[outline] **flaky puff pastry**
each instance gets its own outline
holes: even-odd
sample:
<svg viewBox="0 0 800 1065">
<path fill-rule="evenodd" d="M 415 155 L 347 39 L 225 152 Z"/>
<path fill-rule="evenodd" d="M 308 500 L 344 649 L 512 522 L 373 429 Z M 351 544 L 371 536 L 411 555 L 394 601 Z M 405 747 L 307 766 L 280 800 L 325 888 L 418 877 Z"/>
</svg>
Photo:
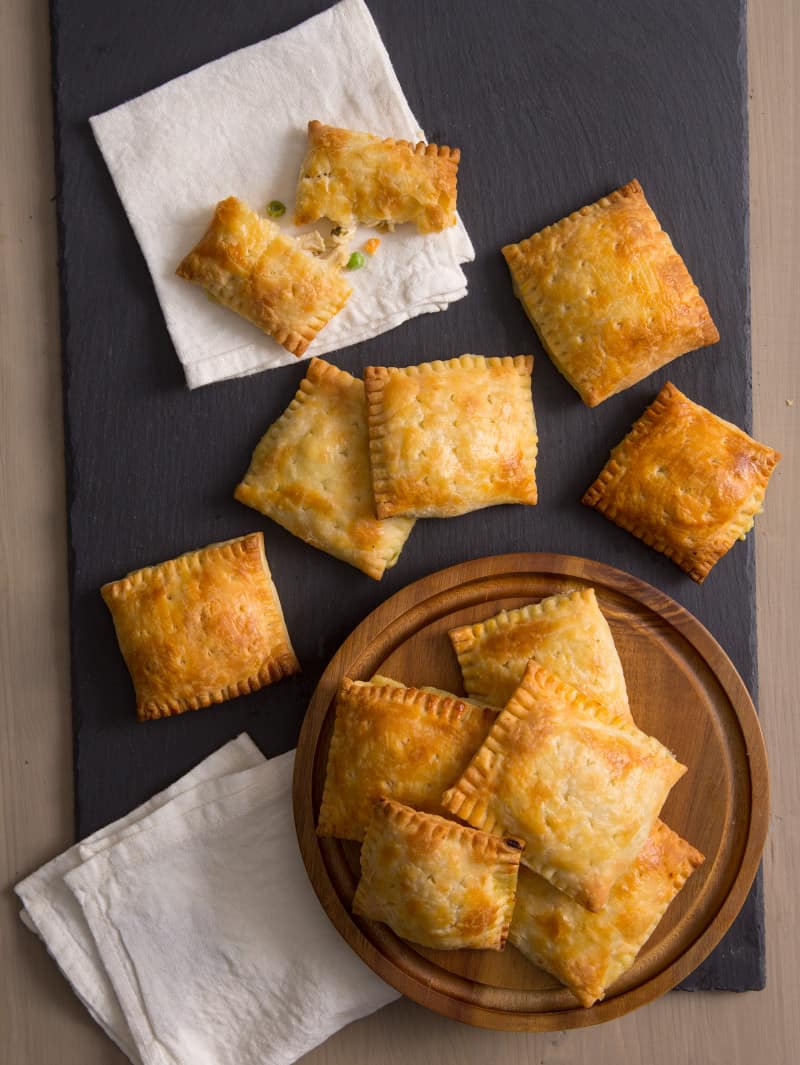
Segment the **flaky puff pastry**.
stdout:
<svg viewBox="0 0 800 1065">
<path fill-rule="evenodd" d="M 329 751 L 326 776 L 317 829 L 319 835 L 362 841 L 376 800 L 386 796 L 429 812 L 442 812 L 441 793 L 458 779 L 485 737 L 496 713 L 452 696 L 403 686 L 392 680 L 382 684 L 345 679 L 337 695 L 335 723 Z"/>
<path fill-rule="evenodd" d="M 586 1008 L 605 996 L 606 989 L 632 966 L 641 948 L 650 937 L 672 901 L 692 874 L 704 861 L 703 855 L 659 820 L 632 865 L 614 884 L 606 904 L 600 912 L 591 912 L 536 874 L 521 869 L 509 941 L 531 961 L 567 985 Z"/>
<path fill-rule="evenodd" d="M 476 827 L 500 835 L 513 835 L 525 840 L 524 864 L 589 909 L 597 911 L 605 905 L 614 882 L 629 868 L 650 833 L 671 788 L 686 770 L 663 745 L 637 728 L 626 714 L 612 717 L 589 698 L 553 676 L 535 662 L 530 662 L 520 685 L 457 784 L 445 793 L 441 802 L 448 811 Z"/>
<path fill-rule="evenodd" d="M 503 839 L 428 813 L 421 813 L 388 798 L 376 802 L 361 851 L 361 876 L 353 901 L 353 913 L 386 923 L 398 936 L 433 949 L 502 949 L 506 942 L 514 906 L 522 843 L 514 838 Z"/>
<path fill-rule="evenodd" d="M 628 697 L 622 667 L 609 626 L 598 605 L 594 589 L 588 587 L 548 597 L 535 604 L 499 613 L 483 621 L 450 630 L 449 636 L 459 661 L 465 690 L 470 697 L 493 706 L 504 707 L 520 683 L 529 659 L 533 659 L 554 675 L 621 714 L 629 713 Z"/>
<path fill-rule="evenodd" d="M 301 356 L 318 333 L 344 305 L 352 291 L 339 268 L 303 249 L 299 241 L 281 231 L 280 227 L 268 218 L 260 216 L 234 196 L 217 203 L 212 221 L 202 239 L 185 257 L 176 270 L 178 276 L 200 285 L 217 301 L 252 322 L 294 355 Z"/>
<path fill-rule="evenodd" d="M 532 356 L 490 357 L 463 355 L 458 358 L 402 368 L 368 366 L 365 371 L 372 482 L 377 514 L 382 518 L 397 515 L 424 517 L 449 517 L 500 503 L 537 503 L 535 472 L 538 443 L 531 390 Z"/>
<path fill-rule="evenodd" d="M 706 305 L 681 258 L 650 207 L 639 182 L 635 180 L 517 244 L 506 245 L 502 250 L 511 273 L 514 290 L 556 367 L 590 407 L 627 388 L 680 355 L 718 341 L 719 334 Z"/>
<path fill-rule="evenodd" d="M 437 232 L 456 224 L 457 172 L 461 151 L 445 146 L 380 138 L 368 133 L 333 127 L 314 120 L 308 123 L 308 150 L 301 169 L 296 196 L 295 221 L 297 225 L 314 222 L 323 217 L 347 227 L 360 223 L 370 226 L 385 226 L 413 222 L 421 233 Z"/>
<path fill-rule="evenodd" d="M 113 618 L 118 642 L 134 684 L 139 720 L 165 717 L 217 703 L 257 690 L 301 669 L 292 648 L 264 550 L 263 537 L 260 532 L 192 551 L 166 562 L 136 571 L 100 589 Z"/>
<path fill-rule="evenodd" d="M 753 527 L 755 515 L 761 512 L 767 485 L 780 454 L 691 400 L 668 382 L 617 447 L 582 501 L 674 561 L 700 584 L 720 558 Z"/>
<path fill-rule="evenodd" d="M 234 493 L 237 499 L 273 519 L 300 539 L 360 569 L 374 579 L 380 579 L 386 569 L 395 564 L 415 521 L 401 517 L 376 520 L 370 475 L 364 382 L 319 359 L 312 359 L 306 375 L 289 407 L 264 435 L 253 453 L 250 466 Z"/>
</svg>

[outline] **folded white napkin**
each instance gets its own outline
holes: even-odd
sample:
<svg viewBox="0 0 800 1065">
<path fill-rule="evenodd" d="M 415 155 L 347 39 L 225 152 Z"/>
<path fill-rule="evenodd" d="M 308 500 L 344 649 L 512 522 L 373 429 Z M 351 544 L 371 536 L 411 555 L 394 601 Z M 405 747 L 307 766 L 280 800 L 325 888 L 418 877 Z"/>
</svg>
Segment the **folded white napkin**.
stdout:
<svg viewBox="0 0 800 1065">
<path fill-rule="evenodd" d="M 283 221 L 290 233 L 298 171 L 305 153 L 307 121 L 312 120 L 414 141 L 425 138 L 408 105 L 379 34 L 363 0 L 345 0 L 287 32 L 211 63 L 90 120 L 91 124 L 149 268 L 167 324 L 190 388 L 294 362 L 296 358 L 243 319 L 206 299 L 201 289 L 174 276 L 176 265 L 202 235 L 217 201 L 234 194 L 259 211 L 274 198 L 288 205 Z M 363 269 L 348 274 L 354 290 L 346 306 L 308 348 L 307 357 L 327 353 L 375 336 L 420 313 L 439 310 L 466 294 L 466 278 L 458 264 L 475 258 L 469 238 L 461 222 L 441 234 L 421 235 L 409 224 L 381 236 L 380 248 Z M 359 230 L 354 248 L 375 232 Z"/>
<path fill-rule="evenodd" d="M 138 810 L 81 843 L 16 886 L 28 916 L 87 1008 L 135 1065 L 284 1065 L 295 1060 L 347 1023 L 393 1000 L 398 994 L 369 971 L 344 943 L 326 918 L 308 882 L 296 842 L 291 806 L 293 752 L 266 762 L 247 736 L 241 736 Z"/>
</svg>

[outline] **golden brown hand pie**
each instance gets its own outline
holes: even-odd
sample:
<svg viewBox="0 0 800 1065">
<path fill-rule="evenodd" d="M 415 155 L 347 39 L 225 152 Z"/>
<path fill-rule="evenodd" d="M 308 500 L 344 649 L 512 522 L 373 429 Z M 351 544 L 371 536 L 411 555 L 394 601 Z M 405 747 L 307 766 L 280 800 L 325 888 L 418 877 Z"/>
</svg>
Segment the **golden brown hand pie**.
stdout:
<svg viewBox="0 0 800 1065">
<path fill-rule="evenodd" d="M 458 783 L 442 796 L 445 809 L 478 828 L 501 835 L 515 835 L 526 841 L 523 863 L 592 911 L 604 907 L 614 882 L 630 867 L 653 827 L 669 791 L 686 770 L 657 740 L 641 732 L 625 714 L 614 717 L 610 711 L 555 677 L 532 660 L 527 668 L 521 683 Z"/>
<path fill-rule="evenodd" d="M 103 587 L 100 591 L 113 617 L 119 646 L 133 680 L 139 720 L 164 717 L 203 707 L 257 690 L 299 670 L 264 551 L 263 535 L 259 532 L 183 554 L 177 558 L 135 572 Z"/>
<path fill-rule="evenodd" d="M 313 359 L 292 403 L 261 439 L 252 457 L 250 467 L 235 492 L 236 498 L 271 518 L 304 541 L 352 565 L 378 580 L 396 562 L 414 523 L 406 518 L 376 519 L 370 478 L 366 410 L 363 382 L 319 359 Z"/>
<path fill-rule="evenodd" d="M 496 504 L 511 503 L 536 504 L 535 466 L 538 445 L 531 390 L 532 356 L 489 358 L 467 354 L 444 362 L 437 361 L 404 368 L 369 367 L 365 369 L 372 482 L 378 516 L 450 517 Z"/>
<path fill-rule="evenodd" d="M 699 852 L 659 820 L 633 864 L 614 884 L 607 903 L 600 912 L 591 912 L 536 874 L 521 869 L 509 941 L 531 961 L 543 968 L 569 987 L 585 1007 L 604 997 L 607 988 L 633 965 L 637 955 L 660 921 L 669 905 L 704 858 Z"/>
<path fill-rule="evenodd" d="M 217 203 L 213 219 L 201 240 L 185 257 L 176 270 L 178 276 L 201 285 L 214 299 L 247 319 L 296 356 L 301 356 L 318 333 L 344 305 L 352 292 L 342 272 L 334 265 L 305 251 L 298 240 L 283 233 L 276 223 L 257 214 L 234 196 Z"/>
<path fill-rule="evenodd" d="M 387 796 L 430 812 L 442 812 L 441 793 L 458 779 L 487 733 L 496 713 L 451 696 L 405 687 L 394 682 L 384 685 L 344 679 L 337 697 L 335 725 L 329 751 L 326 777 L 318 824 L 318 834 L 362 841 L 375 801 Z"/>
<path fill-rule="evenodd" d="M 506 245 L 502 250 L 511 272 L 514 290 L 556 367 L 590 407 L 627 388 L 680 355 L 718 341 L 719 334 L 691 276 L 647 202 L 639 182 L 635 180 L 593 204 L 583 208 L 517 244 Z"/>
<path fill-rule="evenodd" d="M 555 676 L 623 715 L 629 714 L 628 698 L 622 668 L 608 623 L 600 610 L 593 588 L 580 588 L 566 594 L 553 595 L 537 603 L 500 613 L 481 622 L 449 630 L 449 636 L 458 658 L 467 694 L 480 702 L 499 707 L 505 706 L 521 680 L 529 660 L 534 659 Z"/>
<path fill-rule="evenodd" d="M 432 949 L 478 948 L 500 950 L 505 945 L 513 910 L 522 843 L 514 839 L 503 839 L 431 814 L 419 812 L 390 799 L 382 799 L 375 805 L 360 854 L 362 875 L 353 900 L 353 913 L 388 924 L 397 935 Z"/>
<path fill-rule="evenodd" d="M 457 172 L 461 151 L 449 147 L 379 138 L 371 134 L 328 126 L 314 120 L 308 124 L 308 151 L 302 166 L 298 184 L 295 213 L 295 224 L 311 223 L 325 217 L 345 227 L 360 223 L 370 226 L 392 226 L 399 223 L 414 222 L 421 233 L 440 231 L 456 223 Z"/>
<path fill-rule="evenodd" d="M 716 562 L 753 527 L 754 516 L 762 510 L 766 486 L 781 454 L 749 437 L 745 432 L 688 399 L 669 381 L 617 447 L 582 501 L 677 563 L 697 582 L 702 582 Z"/>
</svg>

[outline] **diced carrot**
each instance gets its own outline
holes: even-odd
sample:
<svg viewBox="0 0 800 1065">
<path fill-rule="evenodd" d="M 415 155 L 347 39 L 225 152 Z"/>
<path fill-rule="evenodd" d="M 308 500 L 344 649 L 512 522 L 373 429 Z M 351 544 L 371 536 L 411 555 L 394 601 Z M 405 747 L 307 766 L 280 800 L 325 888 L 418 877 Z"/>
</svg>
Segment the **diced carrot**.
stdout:
<svg viewBox="0 0 800 1065">
<path fill-rule="evenodd" d="M 375 254 L 380 244 L 380 238 L 371 238 L 365 242 L 364 246 L 364 250 L 371 256 Z"/>
</svg>

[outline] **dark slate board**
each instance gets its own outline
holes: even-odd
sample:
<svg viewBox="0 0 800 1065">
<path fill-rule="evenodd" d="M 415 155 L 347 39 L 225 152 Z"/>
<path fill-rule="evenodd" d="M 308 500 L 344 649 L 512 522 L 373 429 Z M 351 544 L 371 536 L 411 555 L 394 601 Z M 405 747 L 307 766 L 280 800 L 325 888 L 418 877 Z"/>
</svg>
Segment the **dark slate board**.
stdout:
<svg viewBox="0 0 800 1065">
<path fill-rule="evenodd" d="M 470 295 L 444 313 L 428 315 L 337 356 L 337 363 L 358 375 L 367 362 L 400 365 L 463 353 L 538 353 L 533 389 L 541 438 L 538 507 L 502 507 L 454 520 L 419 522 L 400 562 L 379 584 L 297 540 L 230 498 L 258 437 L 291 398 L 306 367 L 298 365 L 190 393 L 185 387 L 146 268 L 89 127 L 88 118 L 230 51 L 284 30 L 329 5 L 323 0 L 107 3 L 103 0 L 52 0 L 70 551 L 72 669 L 78 833 L 83 835 L 128 811 L 243 729 L 271 756 L 294 746 L 307 701 L 327 661 L 351 629 L 392 592 L 432 571 L 470 558 L 511 551 L 555 550 L 595 558 L 646 579 L 695 613 L 726 648 L 753 694 L 756 686 L 753 540 L 737 545 L 700 588 L 671 563 L 577 502 L 615 444 L 668 376 L 690 396 L 745 428 L 751 423 L 745 25 L 741 0 L 544 0 L 495 3 L 371 0 L 371 8 L 414 112 L 431 139 L 462 147 L 459 205 L 478 254 L 468 268 Z M 498 246 L 527 235 L 636 176 L 706 297 L 724 339 L 714 348 L 691 354 L 595 410 L 588 410 L 545 358 L 513 294 Z M 261 527 L 303 675 L 233 703 L 147 726 L 135 722 L 130 683 L 97 587 L 131 569 Z M 760 882 L 724 943 L 683 986 L 742 990 L 764 987 L 763 907 Z"/>
</svg>

